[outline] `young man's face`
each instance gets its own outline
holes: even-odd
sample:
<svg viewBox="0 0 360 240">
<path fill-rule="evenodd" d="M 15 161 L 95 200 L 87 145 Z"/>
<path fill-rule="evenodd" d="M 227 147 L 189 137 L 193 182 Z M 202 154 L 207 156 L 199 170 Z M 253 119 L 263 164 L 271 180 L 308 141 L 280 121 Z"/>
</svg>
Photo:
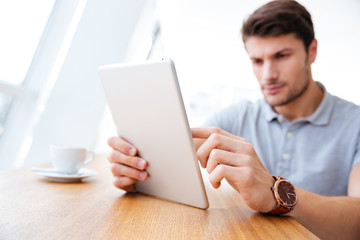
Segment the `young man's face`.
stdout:
<svg viewBox="0 0 360 240">
<path fill-rule="evenodd" d="M 253 70 L 263 93 L 266 101 L 273 107 L 283 106 L 301 97 L 306 90 L 310 80 L 310 65 L 313 61 L 309 61 L 308 56 L 302 41 L 296 38 L 294 34 L 290 34 L 274 37 L 262 37 L 252 36 L 247 39 L 245 43 L 245 46 L 252 62 Z"/>
</svg>

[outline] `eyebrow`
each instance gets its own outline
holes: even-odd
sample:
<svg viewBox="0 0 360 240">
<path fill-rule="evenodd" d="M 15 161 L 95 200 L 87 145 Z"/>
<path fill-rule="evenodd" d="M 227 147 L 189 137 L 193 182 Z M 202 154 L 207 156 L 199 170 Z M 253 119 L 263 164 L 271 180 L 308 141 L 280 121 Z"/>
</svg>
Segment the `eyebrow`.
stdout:
<svg viewBox="0 0 360 240">
<path fill-rule="evenodd" d="M 275 56 L 283 52 L 289 51 L 293 51 L 293 49 L 289 48 L 285 48 L 281 49 L 273 54 L 273 56 Z M 250 58 L 251 60 L 256 59 L 261 59 L 259 58 L 254 56 L 250 56 Z"/>
<path fill-rule="evenodd" d="M 292 51 L 292 49 L 290 48 L 285 48 L 283 49 L 282 49 L 276 52 L 275 55 L 281 53 L 281 52 Z"/>
</svg>

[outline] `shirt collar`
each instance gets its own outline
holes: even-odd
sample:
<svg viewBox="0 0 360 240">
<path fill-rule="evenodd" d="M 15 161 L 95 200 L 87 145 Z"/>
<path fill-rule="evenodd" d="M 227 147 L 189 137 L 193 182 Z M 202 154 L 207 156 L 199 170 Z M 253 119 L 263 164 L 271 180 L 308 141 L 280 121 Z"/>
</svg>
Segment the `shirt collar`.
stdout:
<svg viewBox="0 0 360 240">
<path fill-rule="evenodd" d="M 316 82 L 319 87 L 323 90 L 324 94 L 322 101 L 318 107 L 312 115 L 308 117 L 294 120 L 295 121 L 305 121 L 310 123 L 314 125 L 326 125 L 329 123 L 330 119 L 335 103 L 335 98 L 332 98 L 330 93 L 327 92 L 325 88 L 321 83 L 317 82 Z M 263 98 L 262 102 L 265 106 L 264 105 L 265 111 L 265 117 L 268 122 L 270 122 L 274 120 L 276 120 L 281 123 L 285 121 L 287 121 L 283 116 L 277 113 L 271 108 L 269 104 L 266 103 L 264 99 Z"/>
</svg>

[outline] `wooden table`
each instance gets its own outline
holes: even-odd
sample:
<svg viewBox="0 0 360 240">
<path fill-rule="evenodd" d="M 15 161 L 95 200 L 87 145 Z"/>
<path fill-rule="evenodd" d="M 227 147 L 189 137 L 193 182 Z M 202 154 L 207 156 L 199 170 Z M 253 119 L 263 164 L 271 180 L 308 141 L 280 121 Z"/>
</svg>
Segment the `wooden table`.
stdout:
<svg viewBox="0 0 360 240">
<path fill-rule="evenodd" d="M 25 168 L 0 172 L 0 239 L 145 239 L 317 239 L 314 235 L 292 218 L 267 216 L 250 210 L 244 203 L 239 194 L 225 183 L 217 190 L 210 187 L 205 177 L 205 183 L 210 205 L 209 209 L 203 210 L 154 198 L 140 194 L 126 194 L 112 185 L 112 178 L 105 155 L 98 155 L 93 162 L 87 168 L 97 170 L 99 174 L 77 183 L 61 183 L 51 182 L 31 171 L 31 168 Z"/>
</svg>

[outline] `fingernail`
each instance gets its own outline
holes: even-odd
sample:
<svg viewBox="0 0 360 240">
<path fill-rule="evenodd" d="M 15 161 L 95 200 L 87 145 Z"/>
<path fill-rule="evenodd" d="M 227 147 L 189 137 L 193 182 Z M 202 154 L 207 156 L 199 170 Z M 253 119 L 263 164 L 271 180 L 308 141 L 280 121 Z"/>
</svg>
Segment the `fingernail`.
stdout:
<svg viewBox="0 0 360 240">
<path fill-rule="evenodd" d="M 141 180 L 145 180 L 145 179 L 147 175 L 147 173 L 145 172 L 141 172 L 139 175 L 139 176 Z"/>
<path fill-rule="evenodd" d="M 146 162 L 143 160 L 139 160 L 138 163 L 138 167 L 142 169 L 145 167 Z"/>
<path fill-rule="evenodd" d="M 134 148 L 130 148 L 129 151 L 130 156 L 131 155 L 135 155 L 136 150 Z"/>
</svg>

